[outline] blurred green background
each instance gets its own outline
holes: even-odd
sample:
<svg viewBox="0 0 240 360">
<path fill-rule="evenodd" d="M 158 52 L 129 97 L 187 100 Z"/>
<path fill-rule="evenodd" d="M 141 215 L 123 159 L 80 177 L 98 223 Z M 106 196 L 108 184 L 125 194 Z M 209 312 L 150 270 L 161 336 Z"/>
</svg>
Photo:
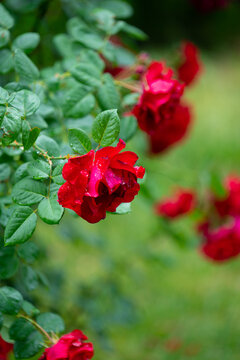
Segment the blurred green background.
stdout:
<svg viewBox="0 0 240 360">
<path fill-rule="evenodd" d="M 196 85 L 186 90 L 185 100 L 191 105 L 194 116 L 193 125 L 185 141 L 161 156 L 148 159 L 143 149 L 144 137 L 132 140 L 128 147 L 137 151 L 141 163 L 147 169 L 147 177 L 140 194 L 135 200 L 130 214 L 122 216 L 108 215 L 107 219 L 95 225 L 91 225 L 78 218 L 74 219 L 68 213 L 60 226 L 49 227 L 40 222 L 35 241 L 42 244 L 42 256 L 40 268 L 44 267 L 43 281 L 48 283 L 50 287 L 42 287 L 41 291 L 33 292 L 32 297 L 39 303 L 42 310 L 62 312 L 70 331 L 75 326 L 84 330 L 95 345 L 95 360 L 107 358 L 114 360 L 158 360 L 175 359 L 180 360 L 191 358 L 198 360 L 238 360 L 240 352 L 240 280 L 240 259 L 221 265 L 211 264 L 199 254 L 196 246 L 198 242 L 193 227 L 193 218 L 179 220 L 172 226 L 181 237 L 172 237 L 163 230 L 162 223 L 153 213 L 153 201 L 169 194 L 174 186 L 194 187 L 200 194 L 209 184 L 212 173 L 223 178 L 226 174 L 239 172 L 240 135 L 240 108 L 239 104 L 240 74 L 239 24 L 240 6 L 236 1 L 224 10 L 204 15 L 199 13 L 185 0 L 148 0 L 133 0 L 135 14 L 130 22 L 139 26 L 149 34 L 149 41 L 139 47 L 143 50 L 148 50 L 153 57 L 159 60 L 170 56 L 172 49 L 183 39 L 193 40 L 200 48 L 204 70 Z M 50 65 L 56 55 L 52 46 L 52 34 L 65 31 L 65 19 L 58 0 L 39 1 L 40 5 L 35 11 L 38 17 L 33 17 L 31 11 L 24 14 L 16 33 L 41 29 L 42 44 L 34 55 L 34 60 L 41 66 Z M 10 5 L 19 5 L 23 1 L 7 0 Z"/>
<path fill-rule="evenodd" d="M 151 200 L 147 202 L 143 190 L 133 203 L 131 214 L 120 216 L 108 215 L 107 219 L 95 225 L 88 224 L 79 218 L 73 221 L 71 216 L 66 216 L 62 225 L 49 228 L 41 223 L 38 235 L 41 238 L 51 263 L 46 273 L 51 286 L 51 295 L 46 289 L 41 292 L 41 303 L 53 310 L 60 308 L 70 330 L 73 323 L 87 332 L 95 344 L 96 350 L 96 360 L 108 357 L 115 360 L 129 360 L 145 358 L 150 360 L 167 359 L 231 360 L 239 359 L 240 347 L 239 335 L 240 331 L 240 285 L 239 281 L 240 265 L 239 259 L 220 265 L 210 263 L 199 254 L 195 246 L 198 241 L 192 227 L 192 219 L 179 220 L 173 225 L 186 239 L 187 245 L 183 246 L 163 232 L 159 220 L 153 213 Z M 157 199 L 170 193 L 172 187 L 179 185 L 193 187 L 199 192 L 209 183 L 209 177 L 212 172 L 224 176 L 230 172 L 238 173 L 240 146 L 239 138 L 240 126 L 239 90 L 240 80 L 239 54 L 235 53 L 227 56 L 209 56 L 203 52 L 204 73 L 195 86 L 186 91 L 186 99 L 192 106 L 194 113 L 194 124 L 185 142 L 160 157 L 149 159 L 140 154 L 141 163 L 147 170 L 146 185 Z M 141 153 L 140 145 L 133 141 L 129 145 Z M 161 51 L 153 49 L 152 53 L 155 58 L 161 58 Z M 67 271 L 64 277 L 62 271 Z"/>
</svg>

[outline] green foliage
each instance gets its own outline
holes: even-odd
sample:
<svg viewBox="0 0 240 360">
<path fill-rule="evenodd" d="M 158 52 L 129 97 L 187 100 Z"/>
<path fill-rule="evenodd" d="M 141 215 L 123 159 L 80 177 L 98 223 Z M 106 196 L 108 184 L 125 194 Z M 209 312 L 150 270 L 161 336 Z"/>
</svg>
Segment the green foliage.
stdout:
<svg viewBox="0 0 240 360">
<path fill-rule="evenodd" d="M 56 333 L 60 333 L 64 332 L 65 328 L 65 327 L 64 323 L 62 319 L 59 315 L 52 313 L 43 313 L 39 315 L 38 315 L 36 321 L 37 319 L 37 322 L 43 329 L 49 333 L 53 332 Z"/>
<path fill-rule="evenodd" d="M 59 224 L 64 214 L 64 209 L 58 202 L 58 189 L 65 181 L 62 175 L 63 167 L 68 158 L 77 154 L 81 156 L 94 149 L 110 145 L 119 138 L 121 119 L 127 108 L 121 100 L 131 93 L 117 84 L 114 77 L 105 72 L 107 61 L 111 60 L 113 66 L 133 64 L 136 58 L 130 50 L 112 43 L 111 35 L 124 34 L 139 39 L 144 38 L 144 33 L 121 20 L 130 16 L 133 10 L 127 3 L 116 0 L 106 1 L 101 0 L 97 3 L 93 0 L 79 4 L 71 0 L 67 7 L 63 0 L 61 11 L 65 11 L 68 18 L 66 25 L 66 33 L 61 23 L 61 33 L 56 33 L 50 28 L 46 37 L 44 26 L 48 27 L 48 13 L 44 25 L 40 16 L 51 6 L 51 2 L 22 0 L 17 1 L 5 0 L 0 6 L 0 72 L 1 76 L 0 99 L 0 281 L 0 327 L 2 339 L 14 343 L 14 358 L 19 359 L 39 358 L 42 350 L 51 343 L 50 336 L 64 332 L 66 328 L 61 317 L 52 313 L 41 313 L 29 300 L 37 301 L 39 292 L 35 291 L 39 287 L 46 288 L 50 282 L 42 271 L 35 264 L 41 256 L 41 249 L 31 239 L 35 231 L 39 217 L 45 224 L 53 225 Z M 135 132 L 135 127 L 128 124 L 124 126 L 123 136 L 125 140 L 131 138 Z M 122 214 L 130 211 L 127 203 L 116 210 L 116 214 Z"/>
<path fill-rule="evenodd" d="M 18 313 L 22 305 L 23 300 L 22 296 L 18 291 L 13 288 L 5 286 L 0 288 L 0 311 L 5 314 L 13 315 Z"/>
<path fill-rule="evenodd" d="M 48 224 L 58 224 L 60 221 L 62 217 L 64 212 L 64 208 L 60 205 L 59 205 L 57 201 L 57 196 L 53 195 L 48 198 L 41 201 L 38 207 L 38 212 L 39 216 L 42 220 Z"/>
<path fill-rule="evenodd" d="M 112 144 L 117 138 L 119 134 L 120 130 L 120 120 L 117 113 L 117 112 L 116 108 L 115 110 L 107 110 L 99 114 L 96 118 L 93 124 L 92 130 L 92 134 L 93 138 L 95 141 L 103 146 L 107 146 Z"/>
<path fill-rule="evenodd" d="M 30 207 L 24 207 L 19 207 L 14 211 L 7 224 L 5 232 L 4 239 L 6 245 L 13 245 L 23 243 L 29 239 L 32 235 L 36 227 L 37 219 L 36 215 Z"/>
<path fill-rule="evenodd" d="M 14 62 L 16 71 L 18 74 L 21 80 L 25 81 L 29 83 L 30 83 L 36 80 L 39 76 L 39 72 L 37 68 L 34 64 L 30 59 L 21 49 L 17 48 L 15 51 L 14 56 Z"/>
<path fill-rule="evenodd" d="M 91 142 L 88 136 L 83 130 L 77 129 L 70 129 L 69 132 L 69 143 L 71 147 L 73 150 L 74 151 L 80 154 L 84 154 L 90 151 L 92 146 L 91 147 Z"/>
</svg>

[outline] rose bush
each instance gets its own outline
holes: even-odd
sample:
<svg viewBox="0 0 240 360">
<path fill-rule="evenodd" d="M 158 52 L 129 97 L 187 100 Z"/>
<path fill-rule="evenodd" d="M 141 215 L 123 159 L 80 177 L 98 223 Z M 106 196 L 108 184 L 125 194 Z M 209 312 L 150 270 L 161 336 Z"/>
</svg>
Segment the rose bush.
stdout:
<svg viewBox="0 0 240 360">
<path fill-rule="evenodd" d="M 132 14 L 131 6 L 119 0 L 78 2 L 73 0 L 62 3 L 58 10 L 66 20 L 66 33 L 61 24 L 61 34 L 54 30 L 41 39 L 44 30 L 39 24 L 47 19 L 48 11 L 54 12 L 52 2 L 32 2 L 25 0 L 19 4 L 6 0 L 0 4 L 0 53 L 1 57 L 0 68 L 1 79 L 0 96 L 0 315 L 1 346 L 4 357 L 12 348 L 15 359 L 76 360 L 90 360 L 93 356 L 93 346 L 79 329 L 65 335 L 66 327 L 62 318 L 56 314 L 60 309 L 57 302 L 51 307 L 44 298 L 44 307 L 38 299 L 45 293 L 37 290 L 40 286 L 46 286 L 47 280 L 44 272 L 48 270 L 44 259 L 42 263 L 43 271 L 38 268 L 37 261 L 44 252 L 34 236 L 39 220 L 48 225 L 56 225 L 62 222 L 65 213 L 80 217 L 90 223 L 96 223 L 105 218 L 107 212 L 122 215 L 129 213 L 131 203 L 139 192 L 145 170 L 136 164 L 139 155 L 139 164 L 142 165 L 142 152 L 131 151 L 132 143 L 125 145 L 134 137 L 139 142 L 138 134 L 142 131 L 146 133 L 153 153 L 162 152 L 183 138 L 189 128 L 191 117 L 189 109 L 182 101 L 184 86 L 176 77 L 172 69 L 168 69 L 163 62 L 152 61 L 147 53 L 137 54 L 128 40 L 145 40 L 147 35 L 124 20 Z M 126 312 L 126 308 L 132 309 L 119 289 L 111 284 L 108 288 L 110 300 L 117 296 L 111 315 L 115 322 L 119 313 L 123 312 L 126 318 L 131 318 L 133 311 Z M 29 11 L 34 13 L 35 24 L 28 22 Z M 86 306 L 87 312 L 96 313 L 93 304 L 91 310 Z M 119 307 L 120 296 L 125 306 Z M 41 51 L 45 47 L 47 56 L 43 56 Z M 58 287 L 55 277 L 51 285 Z M 85 296 L 89 305 L 89 290 Z M 103 333 L 102 327 L 98 326 L 99 334 Z M 127 145 L 129 150 L 122 151 Z"/>
</svg>

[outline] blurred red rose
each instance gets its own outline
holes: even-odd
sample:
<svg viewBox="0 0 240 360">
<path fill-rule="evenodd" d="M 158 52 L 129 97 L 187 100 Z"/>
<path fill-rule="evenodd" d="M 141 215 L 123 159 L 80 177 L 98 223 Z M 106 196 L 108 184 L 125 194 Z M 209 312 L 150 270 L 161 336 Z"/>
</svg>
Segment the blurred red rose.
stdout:
<svg viewBox="0 0 240 360">
<path fill-rule="evenodd" d="M 115 212 L 117 207 L 122 203 L 126 203 L 131 202 L 138 193 L 140 187 L 137 182 L 137 178 L 143 178 L 145 171 L 143 167 L 134 166 L 139 157 L 133 152 L 128 151 L 120 152 L 127 145 L 120 139 L 116 147 L 109 146 L 96 151 L 92 150 L 85 155 L 70 158 L 63 168 L 62 176 L 66 181 L 60 188 L 58 194 L 59 203 L 64 207 L 74 210 L 81 217 L 91 223 L 95 223 L 106 217 L 106 211 Z"/>
<path fill-rule="evenodd" d="M 201 70 L 201 65 L 199 60 L 199 56 L 197 47 L 192 43 L 190 42 L 186 42 L 188 43 L 183 44 L 182 54 L 183 60 L 182 64 L 180 66 L 177 71 L 178 71 L 178 76 L 179 80 L 183 82 L 187 85 L 190 85 L 196 78 L 199 74 Z"/>
<path fill-rule="evenodd" d="M 213 201 L 215 207 L 218 213 L 221 217 L 230 216 L 240 216 L 240 178 L 236 177 L 229 177 L 226 181 L 226 196 L 222 199 L 217 198 L 219 197 L 215 197 Z"/>
<path fill-rule="evenodd" d="M 212 259 L 212 260 L 220 262 L 225 261 L 231 258 L 235 257 L 240 254 L 240 219 L 236 219 L 233 224 L 227 226 L 223 226 L 213 230 L 209 229 L 209 224 L 204 224 L 198 228 L 202 234 L 203 238 L 203 242 L 200 248 L 201 252 L 207 257 Z"/>
<path fill-rule="evenodd" d="M 94 356 L 93 344 L 89 342 L 83 342 L 88 339 L 80 330 L 75 330 L 70 333 L 62 336 L 56 344 L 51 347 L 46 349 L 43 354 L 39 360 L 89 360 Z"/>
<path fill-rule="evenodd" d="M 13 344 L 11 344 L 3 340 L 1 336 L 0 337 L 0 360 L 7 360 L 8 358 L 9 353 L 12 351 L 13 351 Z"/>
<path fill-rule="evenodd" d="M 169 218 L 175 218 L 182 215 L 186 214 L 193 210 L 195 197 L 192 191 L 184 189 L 178 189 L 172 197 L 162 200 L 156 204 L 155 208 L 158 215 Z"/>
<path fill-rule="evenodd" d="M 155 154 L 161 153 L 168 149 L 171 146 L 175 144 L 184 138 L 189 128 L 191 120 L 191 115 L 190 110 L 187 106 L 178 105 L 176 108 L 172 118 L 167 121 L 163 122 L 149 138 L 150 148 L 150 153 Z"/>
<path fill-rule="evenodd" d="M 107 62 L 106 61 L 106 66 L 104 70 L 105 73 L 109 73 L 114 77 L 115 77 L 125 70 L 127 68 L 123 66 L 115 66 Z"/>
<path fill-rule="evenodd" d="M 226 7 L 229 3 L 231 1 L 227 0 L 191 0 L 191 1 L 196 7 L 198 9 L 203 12 L 207 12 L 212 11 Z"/>
<path fill-rule="evenodd" d="M 173 70 L 165 68 L 163 63 L 157 62 L 152 62 L 145 75 L 145 80 L 142 94 L 138 104 L 134 107 L 133 112 L 138 121 L 139 127 L 150 135 L 154 134 L 156 130 L 166 122 L 171 120 L 179 103 L 184 90 L 184 85 L 177 80 L 173 79 Z"/>
</svg>

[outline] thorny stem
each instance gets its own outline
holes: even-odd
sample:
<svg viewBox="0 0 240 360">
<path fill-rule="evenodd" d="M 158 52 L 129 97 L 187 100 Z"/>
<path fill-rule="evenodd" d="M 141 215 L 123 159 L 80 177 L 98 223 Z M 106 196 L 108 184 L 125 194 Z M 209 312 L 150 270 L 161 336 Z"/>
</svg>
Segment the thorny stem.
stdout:
<svg viewBox="0 0 240 360">
<path fill-rule="evenodd" d="M 53 344 L 57 343 L 56 342 L 56 340 L 51 337 L 39 324 L 32 319 L 24 315 L 20 314 L 19 317 L 23 318 L 29 322 L 38 330 Z"/>
<path fill-rule="evenodd" d="M 141 91 L 141 89 L 140 88 L 129 83 L 123 82 L 125 81 L 118 80 L 114 80 L 115 84 L 130 90 L 134 92 L 136 92 L 140 93 Z"/>
<path fill-rule="evenodd" d="M 70 157 L 70 155 L 66 155 L 57 157 L 53 156 L 49 156 L 45 150 L 38 146 L 39 145 L 34 144 L 33 147 L 34 148 L 38 151 L 39 151 L 39 154 L 46 158 L 51 166 L 52 164 L 52 160 L 60 160 L 69 159 Z M 11 144 L 5 146 L 7 147 L 11 147 L 15 148 L 16 147 L 23 149 L 25 149 L 24 148 L 23 144 L 19 143 L 16 141 L 15 141 Z M 0 146 L 4 144 L 0 143 Z"/>
</svg>

